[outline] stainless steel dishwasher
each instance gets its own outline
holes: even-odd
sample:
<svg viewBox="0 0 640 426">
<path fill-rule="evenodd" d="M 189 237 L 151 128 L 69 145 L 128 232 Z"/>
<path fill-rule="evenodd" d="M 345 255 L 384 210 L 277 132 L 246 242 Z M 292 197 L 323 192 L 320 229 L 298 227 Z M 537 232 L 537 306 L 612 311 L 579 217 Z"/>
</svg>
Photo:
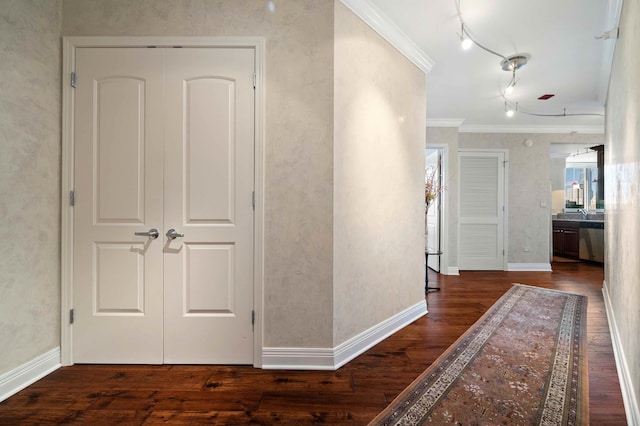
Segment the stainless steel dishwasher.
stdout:
<svg viewBox="0 0 640 426">
<path fill-rule="evenodd" d="M 579 252 L 579 258 L 582 260 L 586 260 L 604 263 L 604 222 L 596 221 L 580 221 Z"/>
</svg>

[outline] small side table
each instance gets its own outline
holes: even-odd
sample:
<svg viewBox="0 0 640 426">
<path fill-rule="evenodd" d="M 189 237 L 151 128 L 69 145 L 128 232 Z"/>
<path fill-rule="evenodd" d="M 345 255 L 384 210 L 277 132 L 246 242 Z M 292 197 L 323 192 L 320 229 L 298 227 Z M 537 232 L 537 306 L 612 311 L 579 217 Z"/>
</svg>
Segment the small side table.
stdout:
<svg viewBox="0 0 640 426">
<path fill-rule="evenodd" d="M 443 252 L 441 251 L 430 252 L 427 250 L 425 250 L 425 295 L 427 295 L 429 290 L 440 290 L 440 288 L 438 287 L 429 287 L 428 284 L 428 256 L 431 255 L 439 256 L 443 254 Z"/>
</svg>

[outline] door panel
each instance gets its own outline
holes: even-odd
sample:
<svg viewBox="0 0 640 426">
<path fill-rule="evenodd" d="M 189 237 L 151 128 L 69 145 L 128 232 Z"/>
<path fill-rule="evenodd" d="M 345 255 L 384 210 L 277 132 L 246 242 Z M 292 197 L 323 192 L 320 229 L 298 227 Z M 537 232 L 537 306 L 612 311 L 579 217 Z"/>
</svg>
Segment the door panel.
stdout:
<svg viewBox="0 0 640 426">
<path fill-rule="evenodd" d="M 504 152 L 466 152 L 460 151 L 459 156 L 460 182 L 459 235 L 460 242 L 459 257 L 459 270 L 504 270 L 504 181 Z"/>
<path fill-rule="evenodd" d="M 183 140 L 187 163 L 185 193 L 187 223 L 218 222 L 232 223 L 234 219 L 235 194 L 234 190 L 235 164 L 234 157 L 235 129 L 231 124 L 235 122 L 235 98 L 236 86 L 234 81 L 215 77 L 197 78 L 185 81 L 185 102 L 181 116 L 186 119 L 186 136 Z"/>
<path fill-rule="evenodd" d="M 214 53 L 201 49 L 174 49 L 168 51 L 165 71 L 166 83 L 165 208 L 165 229 L 174 228 L 184 236 L 165 242 L 165 363 L 206 363 L 249 364 L 253 363 L 253 205 L 254 90 L 253 86 L 254 52 L 248 49 L 216 49 Z"/>
<path fill-rule="evenodd" d="M 235 312 L 234 270 L 235 258 L 234 245 L 198 244 L 184 244 L 184 254 L 183 263 L 185 267 L 185 278 L 182 283 L 184 287 L 183 291 L 184 303 L 183 316 L 201 316 L 205 315 L 214 316 L 224 316 Z"/>
<path fill-rule="evenodd" d="M 144 153 L 145 121 L 145 80 L 130 78 L 106 78 L 95 82 L 95 107 L 97 129 L 96 152 L 97 163 L 95 171 L 97 184 L 96 193 L 97 206 L 95 210 L 97 214 L 96 222 L 101 223 L 125 222 L 130 223 L 142 223 L 144 215 L 144 158 L 140 155 Z"/>
<path fill-rule="evenodd" d="M 75 91 L 75 160 L 76 201 L 74 212 L 74 361 L 80 363 L 162 363 L 163 265 L 162 241 L 133 234 L 162 226 L 162 135 L 160 127 L 148 124 L 162 120 L 162 63 L 162 58 L 148 49 L 113 49 L 79 48 L 76 52 L 76 70 L 81 70 Z"/>
<path fill-rule="evenodd" d="M 94 243 L 95 283 L 93 306 L 95 315 L 144 315 L 144 266 L 143 243 L 136 243 L 123 244 L 119 243 Z"/>
</svg>

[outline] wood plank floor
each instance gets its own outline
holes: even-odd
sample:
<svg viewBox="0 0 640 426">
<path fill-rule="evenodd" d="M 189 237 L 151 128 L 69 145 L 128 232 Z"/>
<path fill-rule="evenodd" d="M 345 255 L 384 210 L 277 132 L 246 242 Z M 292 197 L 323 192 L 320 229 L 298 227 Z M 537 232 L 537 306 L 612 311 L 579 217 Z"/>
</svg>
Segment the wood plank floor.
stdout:
<svg viewBox="0 0 640 426">
<path fill-rule="evenodd" d="M 429 314 L 384 341 L 335 372 L 268 371 L 249 367 L 209 366 L 96 366 L 78 365 L 60 369 L 0 404 L 0 425 L 92 424 L 147 425 L 164 423 L 177 424 L 366 424 L 427 367 L 470 326 L 515 282 L 588 295 L 588 345 L 590 400 L 590 422 L 594 425 L 626 425 L 625 414 L 616 371 L 602 295 L 603 268 L 590 264 L 553 262 L 554 272 L 462 272 L 460 276 L 441 276 L 430 271 L 430 285 L 440 285 L 441 291 L 430 291 L 428 298 Z"/>
</svg>

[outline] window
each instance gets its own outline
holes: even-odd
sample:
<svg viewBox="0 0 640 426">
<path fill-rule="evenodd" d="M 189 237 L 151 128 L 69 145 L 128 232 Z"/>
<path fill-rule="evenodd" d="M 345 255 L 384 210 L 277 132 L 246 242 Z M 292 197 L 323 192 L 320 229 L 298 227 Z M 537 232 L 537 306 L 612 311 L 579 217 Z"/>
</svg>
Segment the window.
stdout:
<svg viewBox="0 0 640 426">
<path fill-rule="evenodd" d="M 582 166 L 567 164 L 565 171 L 565 212 L 577 211 L 579 209 L 595 210 L 604 208 L 597 199 L 598 183 L 598 170 L 595 165 L 585 164 Z"/>
</svg>

